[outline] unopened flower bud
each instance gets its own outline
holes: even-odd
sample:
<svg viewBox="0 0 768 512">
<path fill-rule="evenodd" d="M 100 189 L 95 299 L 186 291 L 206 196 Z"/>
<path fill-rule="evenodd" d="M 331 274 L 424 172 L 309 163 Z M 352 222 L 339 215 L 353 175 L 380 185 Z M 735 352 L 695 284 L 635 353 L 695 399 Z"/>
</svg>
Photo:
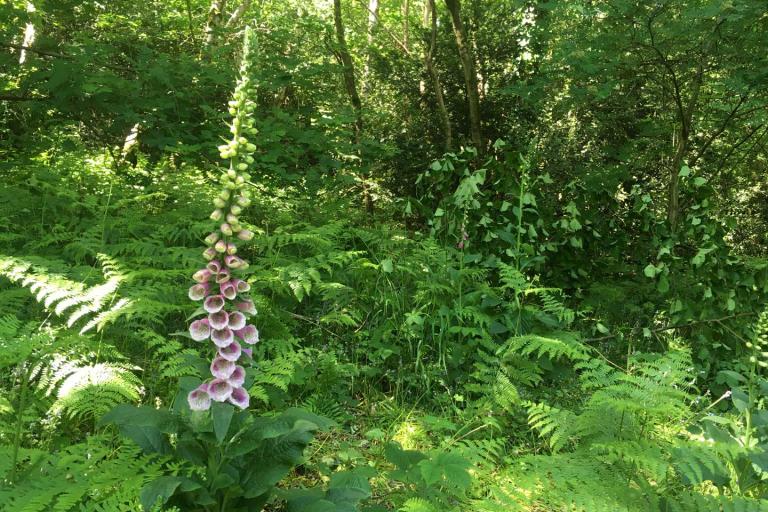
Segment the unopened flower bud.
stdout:
<svg viewBox="0 0 768 512">
<path fill-rule="evenodd" d="M 256 145 L 255 145 L 251 143 L 247 143 L 246 146 L 246 150 L 250 152 L 254 152 L 257 148 Z"/>
<path fill-rule="evenodd" d="M 234 226 L 239 224 L 239 220 L 237 216 L 231 213 L 227 214 L 226 219 L 228 223 L 233 225 Z"/>
<path fill-rule="evenodd" d="M 232 205 L 230 209 L 230 212 L 235 215 L 239 215 L 242 211 L 242 209 L 240 206 L 236 205 Z"/>
<path fill-rule="evenodd" d="M 229 200 L 229 199 L 231 196 L 229 191 L 227 190 L 223 190 L 218 196 L 224 200 Z"/>
<path fill-rule="evenodd" d="M 236 254 L 237 250 L 237 249 L 236 245 L 232 243 L 228 243 L 226 246 L 226 252 L 228 255 L 232 255 Z"/>
<path fill-rule="evenodd" d="M 213 259 L 217 256 L 216 250 L 214 248 L 208 247 L 203 253 L 203 257 L 207 260 L 209 261 Z"/>
<path fill-rule="evenodd" d="M 217 221 L 221 219 L 222 218 L 224 214 L 222 210 L 220 209 L 216 209 L 211 213 L 210 218 L 215 221 Z"/>
<path fill-rule="evenodd" d="M 224 208 L 226 205 L 226 201 L 218 197 L 214 199 L 213 203 L 216 208 Z"/>
<path fill-rule="evenodd" d="M 237 169 L 241 171 L 243 171 L 247 170 L 248 166 L 248 164 L 246 163 L 240 163 L 237 165 Z"/>
<path fill-rule="evenodd" d="M 211 232 L 204 240 L 207 245 L 212 245 L 216 243 L 219 239 L 219 234 L 215 232 Z"/>
<path fill-rule="evenodd" d="M 226 236 L 232 236 L 233 232 L 231 225 L 228 223 L 222 223 L 220 227 L 220 231 Z"/>
<path fill-rule="evenodd" d="M 215 244 L 214 248 L 218 253 L 222 253 L 226 252 L 227 248 L 227 243 L 222 240 L 220 240 Z"/>
<path fill-rule="evenodd" d="M 254 235 L 255 234 L 251 231 L 246 229 L 244 229 L 239 232 L 238 232 L 237 236 L 240 240 L 249 241 L 253 239 Z"/>
<path fill-rule="evenodd" d="M 236 203 L 242 207 L 245 207 L 249 206 L 251 202 L 249 198 L 243 195 L 241 195 L 236 198 Z"/>
</svg>

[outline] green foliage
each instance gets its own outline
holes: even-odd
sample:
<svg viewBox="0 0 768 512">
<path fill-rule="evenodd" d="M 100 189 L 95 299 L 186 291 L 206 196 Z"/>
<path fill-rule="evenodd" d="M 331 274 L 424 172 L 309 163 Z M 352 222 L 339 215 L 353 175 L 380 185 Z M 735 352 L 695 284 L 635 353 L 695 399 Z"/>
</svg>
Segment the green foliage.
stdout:
<svg viewBox="0 0 768 512">
<path fill-rule="evenodd" d="M 768 423 L 766 410 L 768 174 L 768 28 L 764 1 L 594 2 L 434 1 L 169 0 L 165 2 L 9 1 L 0 6 L 0 471 L 0 510 L 149 510 L 392 511 L 766 511 Z M 216 151 L 245 26 L 258 38 L 258 64 L 245 69 L 250 85 L 240 98 L 253 108 L 254 149 L 244 184 L 254 201 L 239 216 L 257 236 L 237 248 L 252 264 L 247 273 L 264 340 L 253 346 L 254 365 L 245 384 L 253 400 L 248 413 L 215 406 L 211 418 L 188 414 L 182 393 L 208 373 L 205 349 L 184 336 L 192 309 L 185 292 L 210 222 L 203 218 L 221 173 Z M 336 33 L 343 33 L 352 64 L 341 59 Z M 479 95 L 479 113 L 467 108 L 473 86 Z"/>
<path fill-rule="evenodd" d="M 107 437 L 98 436 L 51 453 L 36 449 L 23 449 L 19 458 L 20 468 L 12 486 L 0 487 L 0 506 L 8 510 L 43 511 L 123 511 L 136 510 L 139 505 L 139 493 L 144 485 L 163 473 L 163 461 L 157 458 L 140 455 L 135 448 L 123 447 L 115 448 Z M 10 447 L 2 447 L 0 474 L 7 476 L 11 470 L 12 453 Z"/>
<path fill-rule="evenodd" d="M 103 417 L 102 423 L 116 425 L 122 435 L 136 443 L 144 453 L 167 456 L 178 468 L 178 475 L 157 477 L 143 488 L 141 498 L 142 507 L 148 511 L 159 501 L 162 506 L 167 503 L 192 510 L 204 510 L 211 505 L 228 503 L 232 507 L 263 507 L 270 498 L 276 484 L 296 465 L 302 462 L 304 449 L 311 441 L 313 432 L 330 427 L 330 422 L 310 413 L 297 409 L 290 409 L 276 416 L 255 418 L 242 411 L 234 414 L 232 405 L 214 404 L 212 416 L 190 413 L 186 400 L 176 401 L 176 411 L 157 410 L 147 406 L 136 407 L 124 405 L 118 406 Z M 190 386 L 179 394 L 183 396 L 195 386 Z"/>
</svg>

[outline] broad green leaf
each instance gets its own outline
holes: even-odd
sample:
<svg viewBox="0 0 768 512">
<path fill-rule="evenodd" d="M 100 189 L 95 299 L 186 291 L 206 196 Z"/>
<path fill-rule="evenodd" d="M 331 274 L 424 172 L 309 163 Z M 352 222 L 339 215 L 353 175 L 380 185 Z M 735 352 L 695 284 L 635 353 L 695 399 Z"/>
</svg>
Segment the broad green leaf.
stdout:
<svg viewBox="0 0 768 512">
<path fill-rule="evenodd" d="M 219 403 L 217 402 L 212 404 L 211 408 L 213 421 L 214 431 L 216 438 L 221 443 L 227 435 L 234 412 L 234 406 L 227 403 Z"/>
</svg>

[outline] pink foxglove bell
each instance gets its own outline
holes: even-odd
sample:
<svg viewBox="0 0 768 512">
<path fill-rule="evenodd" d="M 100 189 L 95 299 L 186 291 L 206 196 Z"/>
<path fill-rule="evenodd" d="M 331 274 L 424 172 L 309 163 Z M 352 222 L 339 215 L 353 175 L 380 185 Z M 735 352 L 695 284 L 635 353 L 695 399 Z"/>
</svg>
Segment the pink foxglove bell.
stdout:
<svg viewBox="0 0 768 512">
<path fill-rule="evenodd" d="M 208 384 L 203 384 L 188 394 L 188 402 L 192 411 L 201 411 L 208 410 L 211 405 L 211 397 L 208 392 Z"/>
</svg>

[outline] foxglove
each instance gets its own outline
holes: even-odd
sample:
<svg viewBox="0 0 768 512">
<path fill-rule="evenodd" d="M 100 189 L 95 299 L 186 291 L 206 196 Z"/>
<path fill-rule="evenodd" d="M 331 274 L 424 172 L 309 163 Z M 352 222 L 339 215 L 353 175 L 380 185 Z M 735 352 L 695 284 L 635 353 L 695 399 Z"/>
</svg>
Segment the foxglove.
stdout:
<svg viewBox="0 0 768 512">
<path fill-rule="evenodd" d="M 191 339 L 201 342 L 210 341 L 209 346 L 214 353 L 210 367 L 211 378 L 188 394 L 188 404 L 193 411 L 207 411 L 213 402 L 228 402 L 242 409 L 249 407 L 249 396 L 245 388 L 246 369 L 237 362 L 252 360 L 252 349 L 242 347 L 241 343 L 252 345 L 259 341 L 258 329 L 248 321 L 257 313 L 253 301 L 246 295 L 251 286 L 237 275 L 248 268 L 248 262 L 238 255 L 237 241 L 250 241 L 254 235 L 253 231 L 243 228 L 239 216 L 251 201 L 244 187 L 249 180 L 248 167 L 254 161 L 252 154 L 257 148 L 245 137 L 257 134 L 252 117 L 255 104 L 248 99 L 251 94 L 249 49 L 250 37 L 247 33 L 244 54 L 240 70 L 240 78 L 229 106 L 233 118 L 230 128 L 233 137 L 230 142 L 219 147 L 221 157 L 229 160 L 229 167 L 221 178 L 222 191 L 213 201 L 214 209 L 209 218 L 218 223 L 218 228 L 203 239 L 207 247 L 202 254 L 206 265 L 193 274 L 194 283 L 188 293 L 190 300 L 202 302 L 202 310 L 207 317 L 190 322 L 189 331 Z"/>
</svg>

